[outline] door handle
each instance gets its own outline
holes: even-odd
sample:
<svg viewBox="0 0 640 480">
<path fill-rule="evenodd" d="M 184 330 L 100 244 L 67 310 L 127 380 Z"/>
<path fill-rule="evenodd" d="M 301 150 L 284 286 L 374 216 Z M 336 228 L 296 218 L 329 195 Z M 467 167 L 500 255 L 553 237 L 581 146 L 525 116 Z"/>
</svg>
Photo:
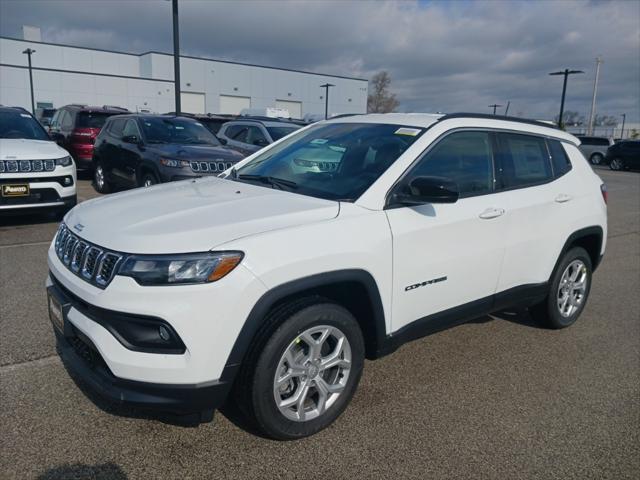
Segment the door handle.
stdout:
<svg viewBox="0 0 640 480">
<path fill-rule="evenodd" d="M 489 208 L 479 214 L 479 218 L 484 219 L 491 219 L 496 218 L 501 216 L 506 212 L 505 209 L 499 208 Z"/>
<path fill-rule="evenodd" d="M 555 202 L 560 203 L 564 203 L 569 201 L 572 200 L 572 196 L 565 194 L 560 194 L 555 198 Z"/>
</svg>

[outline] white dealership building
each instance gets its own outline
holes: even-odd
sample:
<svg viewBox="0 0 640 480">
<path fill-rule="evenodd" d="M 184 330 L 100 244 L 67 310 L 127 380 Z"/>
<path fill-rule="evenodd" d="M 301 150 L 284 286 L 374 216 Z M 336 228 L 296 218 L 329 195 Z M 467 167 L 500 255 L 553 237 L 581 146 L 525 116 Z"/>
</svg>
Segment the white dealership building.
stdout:
<svg viewBox="0 0 640 480">
<path fill-rule="evenodd" d="M 174 110 L 173 55 L 159 52 L 128 53 L 86 48 L 35 41 L 25 34 L 30 40 L 0 37 L 0 104 L 30 109 L 31 105 L 27 56 L 23 53 L 28 47 L 36 51 L 32 56 L 34 92 L 36 106 L 57 108 L 70 103 L 123 106 L 133 111 L 145 110 L 162 113 Z M 182 111 L 194 113 L 213 113 L 238 114 L 244 108 L 258 109 L 276 107 L 288 109 L 291 117 L 301 118 L 308 114 L 325 114 L 325 89 L 320 86 L 327 83 L 334 85 L 329 92 L 329 114 L 366 113 L 368 81 L 364 79 L 322 74 L 188 56 L 181 56 L 181 95 Z"/>
</svg>

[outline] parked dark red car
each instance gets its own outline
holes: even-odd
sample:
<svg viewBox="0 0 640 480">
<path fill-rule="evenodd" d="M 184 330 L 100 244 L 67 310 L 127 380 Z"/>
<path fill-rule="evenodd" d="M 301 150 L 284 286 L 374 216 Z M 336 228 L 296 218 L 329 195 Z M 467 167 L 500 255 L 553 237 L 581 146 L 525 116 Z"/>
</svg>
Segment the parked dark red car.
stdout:
<svg viewBox="0 0 640 480">
<path fill-rule="evenodd" d="M 90 106 L 75 104 L 71 104 L 58 109 L 53 118 L 49 127 L 49 133 L 52 139 L 69 152 L 74 159 L 78 169 L 93 169 L 92 158 L 95 139 L 109 116 L 128 113 L 127 109 L 115 106 Z"/>
</svg>

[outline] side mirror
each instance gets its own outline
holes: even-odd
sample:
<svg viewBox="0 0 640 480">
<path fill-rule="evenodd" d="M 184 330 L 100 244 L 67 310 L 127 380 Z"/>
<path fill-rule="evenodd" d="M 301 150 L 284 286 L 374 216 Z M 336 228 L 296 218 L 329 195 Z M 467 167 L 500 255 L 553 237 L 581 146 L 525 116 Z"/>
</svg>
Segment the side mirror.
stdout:
<svg viewBox="0 0 640 480">
<path fill-rule="evenodd" d="M 139 138 L 135 135 L 128 135 L 123 137 L 122 136 L 122 141 L 126 143 L 133 144 L 137 144 L 137 145 L 141 144 L 141 142 Z"/>
<path fill-rule="evenodd" d="M 390 205 L 396 206 L 400 205 L 405 206 L 410 206 L 421 205 L 429 203 L 453 203 L 457 202 L 459 195 L 457 184 L 448 178 L 423 176 L 414 178 L 407 184 L 400 186 L 397 192 L 393 193 L 390 199 Z"/>
</svg>

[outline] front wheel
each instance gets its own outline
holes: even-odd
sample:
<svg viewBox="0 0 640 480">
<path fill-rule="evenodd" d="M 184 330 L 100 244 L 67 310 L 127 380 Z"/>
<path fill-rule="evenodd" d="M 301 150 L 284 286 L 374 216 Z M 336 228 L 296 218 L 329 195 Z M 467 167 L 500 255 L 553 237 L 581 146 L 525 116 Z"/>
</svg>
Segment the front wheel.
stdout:
<svg viewBox="0 0 640 480">
<path fill-rule="evenodd" d="M 591 157 L 590 159 L 592 164 L 595 165 L 600 165 L 602 162 L 604 158 L 602 154 L 598 153 L 594 153 Z"/>
<path fill-rule="evenodd" d="M 616 171 L 622 170 L 624 168 L 624 164 L 622 160 L 618 158 L 613 158 L 610 163 L 610 169 Z"/>
<path fill-rule="evenodd" d="M 259 354 L 249 367 L 251 371 L 243 387 L 246 391 L 242 404 L 245 413 L 259 430 L 269 437 L 282 440 L 299 439 L 316 433 L 333 423 L 347 407 L 358 385 L 364 362 L 364 342 L 358 323 L 348 310 L 338 305 L 317 299 L 296 304 L 277 313 L 271 320 L 274 327 L 270 336 L 266 338 Z"/>
<path fill-rule="evenodd" d="M 586 250 L 580 247 L 574 247 L 565 254 L 553 275 L 548 295 L 544 301 L 530 308 L 531 316 L 539 322 L 551 328 L 558 329 L 567 327 L 573 324 L 582 312 L 586 304 L 590 291 L 592 275 L 592 265 L 590 257 Z"/>
<path fill-rule="evenodd" d="M 153 173 L 149 172 L 145 172 L 142 176 L 141 181 L 140 183 L 142 187 L 149 187 L 153 185 L 158 184 L 159 182 L 157 178 Z"/>
<path fill-rule="evenodd" d="M 95 164 L 93 175 L 93 184 L 96 191 L 103 194 L 110 193 L 112 189 L 110 184 L 107 180 L 105 170 L 102 162 L 98 161 Z"/>
</svg>

